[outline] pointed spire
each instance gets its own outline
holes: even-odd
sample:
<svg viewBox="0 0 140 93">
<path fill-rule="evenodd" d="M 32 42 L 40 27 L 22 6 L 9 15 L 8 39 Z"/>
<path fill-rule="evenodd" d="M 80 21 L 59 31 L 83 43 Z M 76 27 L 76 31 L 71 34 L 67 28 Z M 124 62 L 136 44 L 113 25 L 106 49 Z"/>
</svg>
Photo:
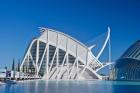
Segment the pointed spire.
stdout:
<svg viewBox="0 0 140 93">
<path fill-rule="evenodd" d="M 18 63 L 17 71 L 20 72 L 20 60 L 19 58 Z"/>
<path fill-rule="evenodd" d="M 12 69 L 13 72 L 15 69 L 15 61 L 13 57 Z"/>
</svg>

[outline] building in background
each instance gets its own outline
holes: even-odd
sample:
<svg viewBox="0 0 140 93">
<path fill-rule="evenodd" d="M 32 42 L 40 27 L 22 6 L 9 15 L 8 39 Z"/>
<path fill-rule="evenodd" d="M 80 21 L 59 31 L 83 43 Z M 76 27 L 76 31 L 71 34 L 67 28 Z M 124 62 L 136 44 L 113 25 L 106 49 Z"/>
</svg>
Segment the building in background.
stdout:
<svg viewBox="0 0 140 93">
<path fill-rule="evenodd" d="M 140 40 L 136 42 L 128 49 L 127 50 L 116 62 L 116 64 L 115 64 L 112 76 L 114 80 L 140 80 Z"/>
<path fill-rule="evenodd" d="M 107 37 L 102 48 L 96 57 L 94 55 L 91 50 L 91 49 L 95 47 L 95 45 L 93 45 L 90 47 L 88 47 L 74 38 L 61 32 L 58 32 L 58 31 L 46 28 L 41 28 L 40 30 L 41 34 L 39 37 L 32 40 L 26 52 L 21 65 L 20 67 L 20 71 L 31 74 L 39 76 L 42 76 L 42 78 L 47 79 L 55 80 L 56 79 L 102 79 L 103 77 L 97 73 L 99 70 L 106 66 L 110 64 L 111 63 L 104 63 L 104 64 L 99 61 L 99 57 L 100 57 L 102 53 L 109 41 L 110 37 L 110 30 L 108 27 L 108 32 Z"/>
</svg>

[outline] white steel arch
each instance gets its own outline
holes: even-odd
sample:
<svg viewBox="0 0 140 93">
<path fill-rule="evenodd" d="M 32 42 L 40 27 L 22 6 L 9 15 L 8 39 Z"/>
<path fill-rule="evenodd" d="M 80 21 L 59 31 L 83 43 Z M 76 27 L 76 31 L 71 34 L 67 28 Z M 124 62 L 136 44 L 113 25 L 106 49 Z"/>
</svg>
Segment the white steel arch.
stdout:
<svg viewBox="0 0 140 93">
<path fill-rule="evenodd" d="M 96 46 L 94 45 L 89 48 L 82 43 L 72 37 L 61 32 L 56 31 L 51 29 L 45 28 L 40 28 L 41 35 L 38 38 L 34 39 L 33 40 L 30 44 L 26 52 L 21 65 L 20 68 L 21 71 L 27 73 L 41 76 L 45 79 L 101 79 L 101 77 L 98 73 L 97 75 L 97 70 L 98 70 L 103 67 L 103 65 L 98 59 L 102 53 L 109 39 L 110 35 L 110 29 L 107 30 L 109 30 L 108 33 L 106 40 L 102 48 L 97 57 L 95 57 L 91 50 L 91 49 Z"/>
</svg>

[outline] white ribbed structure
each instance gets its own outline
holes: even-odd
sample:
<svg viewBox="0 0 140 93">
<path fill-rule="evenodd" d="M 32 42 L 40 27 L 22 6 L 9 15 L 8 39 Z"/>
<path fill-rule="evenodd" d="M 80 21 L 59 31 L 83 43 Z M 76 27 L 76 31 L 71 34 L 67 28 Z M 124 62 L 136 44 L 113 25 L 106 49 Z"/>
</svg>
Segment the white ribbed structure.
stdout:
<svg viewBox="0 0 140 93">
<path fill-rule="evenodd" d="M 109 29 L 107 38 L 103 47 L 97 57 L 95 57 L 91 51 L 91 47 L 89 48 L 80 42 L 66 34 L 50 29 L 46 28 L 41 28 L 41 36 L 35 39 L 33 39 L 28 48 L 21 64 L 20 69 L 22 72 L 29 73 L 35 75 L 35 74 L 41 76 L 45 79 L 99 79 L 103 78 L 98 74 L 97 75 L 97 71 L 104 67 L 104 66 L 98 59 L 102 53 L 109 39 L 110 35 L 110 29 Z"/>
</svg>

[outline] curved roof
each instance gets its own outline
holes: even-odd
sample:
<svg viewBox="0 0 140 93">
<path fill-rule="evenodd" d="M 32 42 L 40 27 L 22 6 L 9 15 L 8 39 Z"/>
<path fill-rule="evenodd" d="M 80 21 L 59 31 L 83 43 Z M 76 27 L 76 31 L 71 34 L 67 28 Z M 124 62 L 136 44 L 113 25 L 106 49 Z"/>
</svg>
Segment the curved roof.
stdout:
<svg viewBox="0 0 140 93">
<path fill-rule="evenodd" d="M 38 39 L 44 42 L 45 43 L 50 42 L 48 43 L 54 46 L 56 46 L 63 50 L 67 51 L 72 55 L 76 57 L 78 57 L 78 59 L 84 62 L 88 62 L 90 58 L 91 59 L 94 59 L 95 56 L 92 54 L 92 56 L 89 56 L 89 52 L 92 53 L 91 51 L 87 46 L 80 42 L 76 39 L 68 35 L 58 31 L 46 28 L 42 28 L 40 29 L 41 35 Z"/>
<path fill-rule="evenodd" d="M 74 38 L 69 35 L 62 32 L 59 32 L 59 31 L 47 28 L 40 27 L 40 30 L 42 31 L 40 31 L 42 34 L 46 31 L 51 31 L 65 36 L 71 39 L 81 45 L 89 50 L 89 49 L 86 45 Z"/>
<path fill-rule="evenodd" d="M 137 41 L 128 48 L 120 58 L 120 59 L 124 58 L 128 58 L 140 60 L 140 40 Z"/>
</svg>

